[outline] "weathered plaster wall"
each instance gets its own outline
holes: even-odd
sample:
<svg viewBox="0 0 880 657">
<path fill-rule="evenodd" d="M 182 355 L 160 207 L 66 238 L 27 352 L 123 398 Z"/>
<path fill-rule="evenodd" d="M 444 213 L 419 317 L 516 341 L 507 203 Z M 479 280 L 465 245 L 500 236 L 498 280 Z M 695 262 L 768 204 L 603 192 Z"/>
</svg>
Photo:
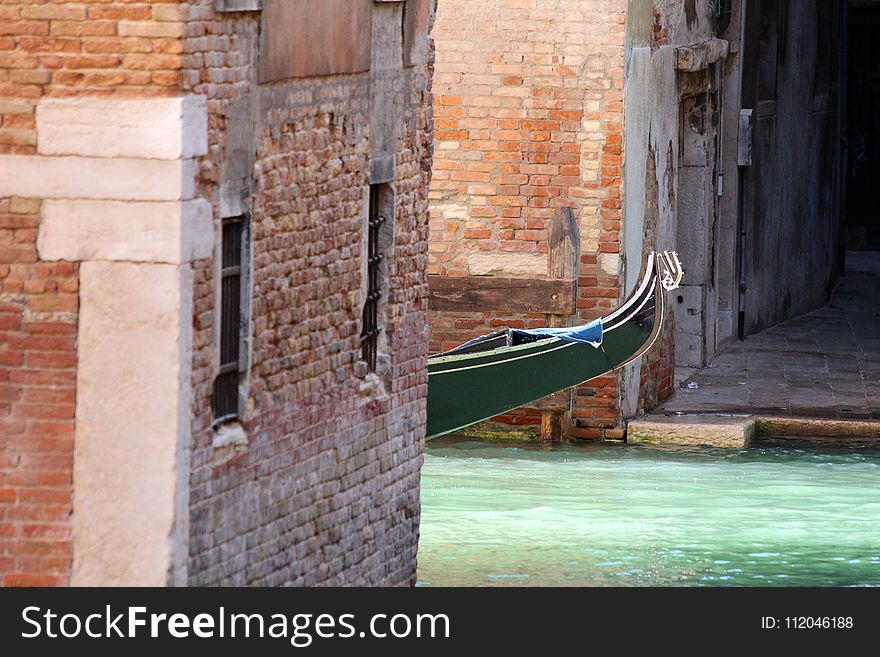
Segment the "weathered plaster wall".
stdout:
<svg viewBox="0 0 880 657">
<path fill-rule="evenodd" d="M 623 247 L 624 291 L 632 290 L 637 284 L 646 251 L 674 250 L 677 201 L 679 138 L 679 91 L 677 81 L 675 48 L 667 43 L 666 31 L 659 33 L 666 20 L 649 1 L 630 0 L 628 12 L 625 99 L 625 142 Z M 649 377 L 650 367 L 643 359 L 624 368 L 621 386 L 621 409 L 624 417 L 631 417 L 640 410 L 640 398 L 650 393 L 647 383 L 664 381 L 667 390 L 671 372 L 664 372 L 664 376 Z M 655 353 L 666 346 L 667 340 L 661 340 L 651 356 L 656 368 L 661 367 L 661 360 L 669 360 L 669 353 Z M 671 370 L 671 363 L 667 362 L 663 370 Z"/>
<path fill-rule="evenodd" d="M 729 42 L 717 37 L 711 3 L 702 1 L 631 0 L 628 11 L 626 97 L 624 228 L 623 233 L 627 289 L 636 284 L 643 252 L 654 249 L 678 251 L 685 271 L 681 289 L 669 296 L 670 312 L 667 333 L 641 365 L 633 364 L 624 372 L 623 409 L 628 416 L 656 404 L 671 393 L 673 363 L 682 368 L 703 366 L 731 336 L 729 304 L 719 332 L 718 269 L 724 269 L 726 290 L 732 285 L 736 269 L 728 270 L 732 253 L 728 248 L 724 262 L 716 256 L 722 226 L 736 225 L 736 206 L 729 207 L 727 223 L 722 224 L 719 191 L 735 200 L 735 160 L 723 150 L 722 121 L 729 132 L 732 123 L 723 116 L 722 105 L 731 102 L 725 85 L 735 73 Z M 727 169 L 726 184 L 718 181 Z M 732 234 L 723 235 L 735 245 Z"/>
<path fill-rule="evenodd" d="M 700 43 L 713 36 L 714 18 L 712 14 L 714 7 L 718 3 L 713 0 L 653 0 L 652 14 L 654 39 L 658 44 L 662 42 L 667 44 L 686 45 Z"/>
<path fill-rule="evenodd" d="M 626 155 L 624 206 L 625 210 L 624 231 L 624 256 L 626 267 L 626 289 L 631 290 L 638 281 L 645 251 L 671 249 L 675 246 L 676 210 L 676 196 L 678 176 L 679 136 L 679 97 L 674 47 L 664 46 L 653 51 L 650 47 L 634 47 L 628 55 L 625 118 L 626 130 L 625 137 Z M 654 244 L 645 244 L 645 218 L 648 193 L 645 183 L 649 157 L 653 160 L 650 165 L 656 179 L 657 226 L 653 231 Z"/>
</svg>

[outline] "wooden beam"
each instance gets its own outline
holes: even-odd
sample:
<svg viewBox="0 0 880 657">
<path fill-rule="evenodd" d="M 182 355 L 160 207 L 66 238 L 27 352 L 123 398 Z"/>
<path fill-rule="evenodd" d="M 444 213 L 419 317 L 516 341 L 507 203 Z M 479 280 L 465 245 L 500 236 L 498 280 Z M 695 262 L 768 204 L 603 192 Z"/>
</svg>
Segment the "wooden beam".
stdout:
<svg viewBox="0 0 880 657">
<path fill-rule="evenodd" d="M 574 313 L 577 282 L 573 280 L 560 280 L 556 279 L 542 280 L 508 278 L 489 276 L 448 277 L 432 274 L 429 278 L 429 309 L 452 312 L 481 312 L 485 311 L 511 313 L 542 313 L 566 315 Z"/>
</svg>

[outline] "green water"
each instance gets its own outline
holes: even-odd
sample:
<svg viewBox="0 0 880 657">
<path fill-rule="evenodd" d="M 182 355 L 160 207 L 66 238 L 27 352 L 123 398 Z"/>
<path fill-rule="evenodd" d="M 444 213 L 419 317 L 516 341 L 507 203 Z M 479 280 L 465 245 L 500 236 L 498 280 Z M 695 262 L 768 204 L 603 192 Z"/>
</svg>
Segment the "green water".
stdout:
<svg viewBox="0 0 880 657">
<path fill-rule="evenodd" d="M 422 511 L 418 584 L 438 586 L 690 586 L 694 585 L 819 586 L 880 585 L 880 449 L 862 445 L 834 448 L 787 441 L 768 442 L 747 450 L 661 449 L 638 446 L 578 446 L 552 447 L 498 445 L 454 439 L 430 440 L 422 474 Z"/>
</svg>

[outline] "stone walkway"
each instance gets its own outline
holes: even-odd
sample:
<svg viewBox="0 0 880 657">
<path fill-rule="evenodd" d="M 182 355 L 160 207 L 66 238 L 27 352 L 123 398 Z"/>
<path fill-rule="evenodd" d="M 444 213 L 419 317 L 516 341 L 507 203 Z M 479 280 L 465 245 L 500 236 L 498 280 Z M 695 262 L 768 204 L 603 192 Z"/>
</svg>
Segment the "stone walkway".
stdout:
<svg viewBox="0 0 880 657">
<path fill-rule="evenodd" d="M 880 419 L 880 253 L 852 252 L 847 254 L 847 274 L 837 287 L 828 306 L 784 323 L 732 345 L 707 367 L 697 371 L 684 381 L 673 397 L 653 413 L 722 413 L 833 419 Z M 687 389 L 687 382 L 697 383 L 698 389 Z"/>
</svg>

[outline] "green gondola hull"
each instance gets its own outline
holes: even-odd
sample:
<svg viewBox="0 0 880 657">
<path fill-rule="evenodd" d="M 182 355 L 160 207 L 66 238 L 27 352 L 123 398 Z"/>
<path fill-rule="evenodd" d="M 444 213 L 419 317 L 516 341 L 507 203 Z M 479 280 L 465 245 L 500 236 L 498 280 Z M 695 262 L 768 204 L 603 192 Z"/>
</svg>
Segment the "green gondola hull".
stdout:
<svg viewBox="0 0 880 657">
<path fill-rule="evenodd" d="M 553 338 L 514 347 L 499 348 L 489 352 L 429 358 L 429 377 L 427 419 L 427 439 L 440 436 L 533 402 L 553 393 L 600 376 L 624 365 L 644 353 L 653 343 L 659 331 L 663 314 L 663 290 L 654 267 L 650 267 L 642 286 L 606 324 L 601 348 Z"/>
</svg>

